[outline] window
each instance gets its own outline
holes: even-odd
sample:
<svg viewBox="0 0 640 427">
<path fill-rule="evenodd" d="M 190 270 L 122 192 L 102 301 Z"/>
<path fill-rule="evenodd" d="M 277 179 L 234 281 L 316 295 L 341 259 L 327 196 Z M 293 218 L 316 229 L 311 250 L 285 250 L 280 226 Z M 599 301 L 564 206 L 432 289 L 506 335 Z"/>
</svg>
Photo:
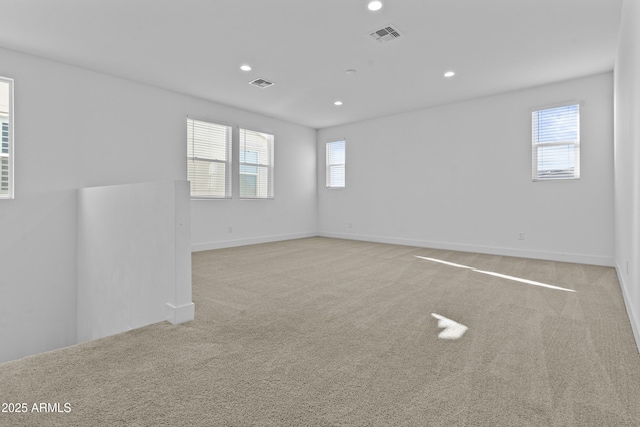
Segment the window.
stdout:
<svg viewBox="0 0 640 427">
<path fill-rule="evenodd" d="M 568 179 L 580 179 L 580 143 L 579 120 L 579 104 L 573 104 L 558 107 L 533 111 L 532 119 L 533 181 Z"/>
<path fill-rule="evenodd" d="M 258 181 L 258 167 L 249 165 L 250 164 L 258 164 L 258 152 L 256 151 L 246 150 L 248 151 L 240 151 L 240 197 L 247 198 L 256 198 L 258 193 L 257 189 Z"/>
<path fill-rule="evenodd" d="M 13 80 L 0 77 L 0 199 L 9 199 L 13 198 L 13 116 Z"/>
<path fill-rule="evenodd" d="M 273 179 L 274 153 L 274 136 L 269 134 L 245 129 L 240 129 L 239 153 L 240 157 L 240 198 L 274 198 Z"/>
<path fill-rule="evenodd" d="M 188 179 L 191 184 L 191 198 L 231 198 L 231 157 L 232 127 L 187 118 L 187 147 Z"/>
<path fill-rule="evenodd" d="M 326 143 L 326 188 L 345 188 L 345 176 L 346 144 L 344 140 L 339 141 Z"/>
</svg>

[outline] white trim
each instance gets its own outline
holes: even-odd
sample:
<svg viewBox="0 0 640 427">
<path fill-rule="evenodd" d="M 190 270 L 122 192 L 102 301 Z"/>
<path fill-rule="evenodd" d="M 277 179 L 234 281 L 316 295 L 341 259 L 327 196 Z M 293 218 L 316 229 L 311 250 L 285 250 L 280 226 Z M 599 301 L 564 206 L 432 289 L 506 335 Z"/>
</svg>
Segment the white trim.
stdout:
<svg viewBox="0 0 640 427">
<path fill-rule="evenodd" d="M 640 354 L 640 313 L 635 313 L 630 297 L 627 292 L 627 289 L 631 286 L 627 286 L 625 279 L 626 275 L 621 274 L 625 270 L 620 267 L 616 259 L 615 266 L 623 297 L 627 313 L 639 352 Z"/>
<path fill-rule="evenodd" d="M 552 103 L 542 105 L 533 107 L 530 107 L 530 112 L 532 113 L 536 111 L 556 108 L 573 105 L 578 105 L 581 107 L 587 103 L 576 99 L 575 100 L 571 100 Z"/>
<path fill-rule="evenodd" d="M 248 125 L 244 126 L 241 122 L 236 125 L 238 128 L 238 130 L 243 129 L 248 131 L 252 131 L 254 132 L 267 134 L 275 137 L 276 133 L 274 129 L 270 128 L 262 128 L 258 126 Z"/>
<path fill-rule="evenodd" d="M 0 200 L 11 200 L 15 199 L 15 173 L 14 169 L 15 163 L 15 146 L 14 139 L 15 135 L 14 106 L 15 79 L 11 78 L 0 76 L 0 80 L 8 84 L 9 85 L 8 94 L 9 98 L 8 103 L 8 113 L 9 137 L 8 148 L 9 152 L 8 155 L 8 177 L 9 183 L 8 190 L 8 194 L 4 196 L 0 196 Z"/>
<path fill-rule="evenodd" d="M 192 302 L 177 307 L 169 303 L 166 304 L 167 308 L 167 321 L 173 324 L 178 324 L 183 323 L 194 320 L 195 316 L 195 304 Z"/>
<path fill-rule="evenodd" d="M 191 247 L 192 252 L 196 252 L 234 247 L 258 244 L 297 239 L 313 237 L 319 236 L 316 232 L 304 232 L 306 233 L 301 233 L 277 235 L 266 236 L 255 238 L 231 240 L 220 241 L 205 243 L 200 243 L 192 244 Z"/>
<path fill-rule="evenodd" d="M 233 123 L 222 121 L 218 121 L 218 120 L 196 115 L 186 115 L 186 118 L 189 119 L 197 121 L 201 121 L 215 124 L 223 126 L 227 126 L 233 128 L 233 127 L 237 127 L 237 125 Z M 185 123 L 189 123 L 187 122 L 185 121 Z"/>
<path fill-rule="evenodd" d="M 613 257 L 609 257 L 593 255 L 552 252 L 488 246 L 438 242 L 377 236 L 335 233 L 318 232 L 318 235 L 322 237 L 330 237 L 335 238 L 401 245 L 419 247 L 467 252 L 535 259 L 563 262 L 578 263 L 610 267 L 614 267 L 614 262 Z"/>
</svg>

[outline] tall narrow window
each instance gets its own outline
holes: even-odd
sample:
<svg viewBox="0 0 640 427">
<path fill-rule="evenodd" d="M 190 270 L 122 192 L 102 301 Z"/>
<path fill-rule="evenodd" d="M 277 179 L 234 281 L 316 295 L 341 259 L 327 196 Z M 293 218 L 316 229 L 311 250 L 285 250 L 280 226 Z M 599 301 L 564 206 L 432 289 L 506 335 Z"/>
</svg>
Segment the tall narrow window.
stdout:
<svg viewBox="0 0 640 427">
<path fill-rule="evenodd" d="M 13 190 L 14 186 L 13 179 L 13 101 L 13 80 L 0 77 L 0 199 L 9 199 L 13 198 Z"/>
<path fill-rule="evenodd" d="M 231 179 L 232 127 L 188 118 L 187 123 L 187 145 L 188 179 L 191 184 L 191 198 L 231 198 Z"/>
<path fill-rule="evenodd" d="M 268 199 L 274 197 L 274 136 L 270 134 L 244 129 L 240 129 L 239 142 L 240 170 L 240 198 L 249 199 Z"/>
<path fill-rule="evenodd" d="M 326 144 L 326 188 L 345 188 L 346 141 L 342 140 L 340 141 L 330 142 Z"/>
<path fill-rule="evenodd" d="M 564 106 L 533 111 L 532 117 L 533 181 L 568 179 L 580 179 L 580 157 L 579 104 L 573 104 Z"/>
</svg>

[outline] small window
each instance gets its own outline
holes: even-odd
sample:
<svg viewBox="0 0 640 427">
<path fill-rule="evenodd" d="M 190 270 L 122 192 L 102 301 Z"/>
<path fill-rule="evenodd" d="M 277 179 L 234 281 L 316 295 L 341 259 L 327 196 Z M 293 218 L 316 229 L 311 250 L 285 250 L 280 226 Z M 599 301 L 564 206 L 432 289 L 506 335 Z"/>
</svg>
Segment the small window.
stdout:
<svg viewBox="0 0 640 427">
<path fill-rule="evenodd" d="M 342 140 L 340 141 L 330 142 L 326 144 L 326 188 L 345 188 L 345 171 L 346 149 L 346 142 Z"/>
<path fill-rule="evenodd" d="M 12 199 L 14 186 L 13 177 L 13 80 L 0 77 L 0 199 Z"/>
<path fill-rule="evenodd" d="M 573 104 L 564 106 L 533 111 L 532 116 L 532 152 L 533 180 L 538 181 L 572 179 L 580 179 L 580 143 L 579 120 L 579 104 Z"/>
<path fill-rule="evenodd" d="M 240 165 L 240 199 L 269 199 L 274 198 L 274 136 L 270 134 L 244 129 L 240 129 L 239 147 Z"/>
<path fill-rule="evenodd" d="M 231 161 L 232 127 L 188 118 L 187 123 L 187 145 L 188 179 L 191 182 L 191 198 L 231 198 Z"/>
</svg>

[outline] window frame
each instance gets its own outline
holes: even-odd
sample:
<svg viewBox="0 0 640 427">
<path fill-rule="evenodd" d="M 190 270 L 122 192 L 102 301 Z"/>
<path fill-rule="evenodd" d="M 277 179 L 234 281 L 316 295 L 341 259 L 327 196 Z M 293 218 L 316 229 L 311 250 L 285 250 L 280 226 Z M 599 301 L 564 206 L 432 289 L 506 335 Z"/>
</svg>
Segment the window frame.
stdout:
<svg viewBox="0 0 640 427">
<path fill-rule="evenodd" d="M 532 181 L 537 182 L 578 181 L 581 177 L 581 102 L 573 100 L 570 101 L 537 107 L 531 109 L 531 125 Z M 577 109 L 575 123 L 576 128 L 573 130 L 576 134 L 576 139 L 560 140 L 557 141 L 543 142 L 536 141 L 536 124 L 540 121 L 536 119 L 536 114 L 544 111 L 558 109 L 565 107 L 573 107 L 574 105 Z M 552 176 L 541 176 L 538 166 L 539 160 L 539 148 L 548 147 L 561 147 L 563 146 L 573 146 L 573 174 L 570 176 L 564 175 Z"/>
<path fill-rule="evenodd" d="M 342 189 L 346 188 L 346 138 L 336 140 L 327 142 L 325 145 L 325 185 L 327 189 Z M 342 144 L 344 153 L 343 162 L 331 162 L 332 154 L 332 148 L 337 144 Z M 333 175 L 330 170 L 334 167 L 340 167 L 341 165 L 343 170 L 341 178 L 342 178 L 340 186 L 340 182 L 334 183 L 332 179 Z"/>
<path fill-rule="evenodd" d="M 273 200 L 275 196 L 275 136 L 273 133 L 245 126 L 238 126 L 238 171 L 236 175 L 238 178 L 238 196 L 240 200 Z M 266 141 L 266 163 L 262 162 L 259 151 L 256 162 L 247 162 L 246 155 L 243 162 L 241 152 L 255 152 L 251 147 L 247 148 L 246 132 L 267 136 Z M 256 195 L 247 196 L 243 195 L 242 178 L 242 174 L 256 176 Z M 266 195 L 258 195 L 258 188 L 260 185 L 260 178 L 261 170 L 266 170 Z M 255 167 L 258 172 L 255 174 L 242 172 L 242 167 Z"/>
<path fill-rule="evenodd" d="M 15 196 L 14 164 L 15 158 L 14 125 L 14 95 L 15 83 L 14 79 L 0 76 L 0 82 L 8 84 L 8 98 L 6 115 L 7 119 L 1 123 L 7 125 L 6 136 L 4 134 L 4 126 L 0 126 L 0 158 L 7 158 L 7 194 L 0 193 L 0 200 L 13 200 Z M 7 153 L 3 152 L 5 142 L 7 145 Z M 1 181 L 2 167 L 0 162 L 0 183 Z M 8 140 L 4 141 L 5 136 Z"/>
<path fill-rule="evenodd" d="M 225 179 L 224 184 L 225 188 L 223 196 L 207 195 L 202 195 L 198 194 L 194 195 L 192 187 L 190 190 L 190 196 L 192 200 L 228 200 L 232 198 L 233 194 L 233 141 L 235 136 L 234 126 L 229 124 L 204 118 L 191 116 L 187 116 L 187 179 L 191 184 L 190 173 L 190 162 L 197 160 L 207 162 L 213 164 L 225 164 L 225 170 L 224 175 Z M 189 137 L 189 126 L 191 126 L 191 122 L 198 122 L 226 128 L 228 135 L 225 142 L 226 158 L 223 160 L 213 158 L 199 157 L 194 157 L 190 156 L 189 146 L 194 142 Z"/>
</svg>

